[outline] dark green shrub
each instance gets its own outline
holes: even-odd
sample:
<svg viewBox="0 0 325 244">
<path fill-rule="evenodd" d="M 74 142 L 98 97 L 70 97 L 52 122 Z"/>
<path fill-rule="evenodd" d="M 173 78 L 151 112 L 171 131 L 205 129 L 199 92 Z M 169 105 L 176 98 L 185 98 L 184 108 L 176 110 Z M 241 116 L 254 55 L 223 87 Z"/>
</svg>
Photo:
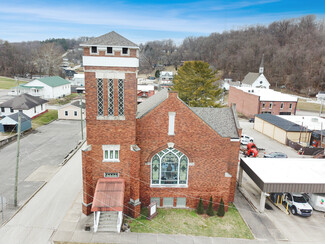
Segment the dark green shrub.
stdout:
<svg viewBox="0 0 325 244">
<path fill-rule="evenodd" d="M 197 213 L 199 214 L 203 214 L 204 212 L 204 208 L 202 198 L 200 198 L 199 203 L 197 207 Z"/>
<path fill-rule="evenodd" d="M 213 206 L 212 197 L 211 195 L 210 199 L 207 211 L 207 214 L 210 216 L 214 216 L 215 212 L 214 214 Z"/>
<path fill-rule="evenodd" d="M 225 215 L 225 211 L 223 199 L 221 198 L 217 213 L 217 216 L 222 217 Z"/>
</svg>

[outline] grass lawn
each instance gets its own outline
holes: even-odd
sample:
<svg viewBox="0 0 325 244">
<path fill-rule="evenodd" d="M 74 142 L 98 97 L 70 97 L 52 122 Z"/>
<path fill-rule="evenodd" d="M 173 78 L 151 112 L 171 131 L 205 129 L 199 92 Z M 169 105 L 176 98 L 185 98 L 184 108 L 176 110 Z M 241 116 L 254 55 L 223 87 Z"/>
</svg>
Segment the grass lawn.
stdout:
<svg viewBox="0 0 325 244">
<path fill-rule="evenodd" d="M 75 98 L 80 95 L 76 94 L 78 93 L 73 93 L 69 95 L 61 98 L 55 99 L 50 100 L 48 104 L 53 105 L 64 105 L 69 103 Z"/>
<path fill-rule="evenodd" d="M 128 219 L 132 232 L 147 233 L 181 234 L 216 237 L 237 238 L 253 239 L 253 235 L 241 217 L 234 205 L 229 205 L 228 212 L 221 218 L 217 216 L 209 217 L 206 215 L 198 215 L 195 210 L 183 209 L 158 209 L 158 214 L 151 222 L 142 216 L 134 220 Z M 141 213 L 147 217 L 147 209 L 143 209 Z"/>
<path fill-rule="evenodd" d="M 320 110 L 320 104 L 308 102 L 306 100 L 302 99 L 299 98 L 298 101 L 297 105 L 297 109 L 306 111 L 310 111 L 319 112 Z M 325 104 L 323 104 L 322 111 L 323 113 L 325 110 Z"/>
<path fill-rule="evenodd" d="M 15 80 L 15 79 L 4 77 L 0 76 L 0 89 L 9 89 L 18 85 L 17 84 Z M 23 81 L 19 81 L 19 84 L 25 83 L 27 83 Z"/>
<path fill-rule="evenodd" d="M 56 110 L 47 110 L 49 111 L 45 113 L 32 120 L 32 128 L 34 129 L 40 126 L 45 125 L 57 119 L 58 117 L 58 111 Z"/>
</svg>

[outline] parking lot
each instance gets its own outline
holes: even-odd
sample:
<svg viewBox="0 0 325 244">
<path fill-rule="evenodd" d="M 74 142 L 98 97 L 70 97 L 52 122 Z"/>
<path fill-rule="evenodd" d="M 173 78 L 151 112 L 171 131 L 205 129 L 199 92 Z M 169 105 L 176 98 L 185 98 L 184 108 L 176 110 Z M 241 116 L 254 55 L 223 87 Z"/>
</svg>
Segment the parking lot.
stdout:
<svg viewBox="0 0 325 244">
<path fill-rule="evenodd" d="M 288 215 L 276 207 L 268 199 L 266 203 L 269 207 L 265 209 L 265 212 L 260 214 L 266 216 L 270 219 L 281 234 L 278 240 L 287 240 L 291 243 L 325 243 L 325 225 L 324 227 L 325 216 L 323 212 L 313 211 L 312 217 L 307 217 L 295 216 L 291 214 Z M 246 134 L 254 138 L 254 142 L 258 148 L 262 148 L 266 150 L 259 153 L 282 152 L 287 154 L 289 158 L 308 157 L 311 156 L 301 156 L 293 149 L 285 145 L 279 143 L 253 129 L 253 123 L 250 123 L 246 120 L 240 120 L 240 124 L 243 129 L 243 134 Z M 243 185 L 244 189 L 248 195 L 248 199 L 257 206 L 259 205 L 260 190 L 254 182 L 244 173 L 243 178 Z"/>
</svg>

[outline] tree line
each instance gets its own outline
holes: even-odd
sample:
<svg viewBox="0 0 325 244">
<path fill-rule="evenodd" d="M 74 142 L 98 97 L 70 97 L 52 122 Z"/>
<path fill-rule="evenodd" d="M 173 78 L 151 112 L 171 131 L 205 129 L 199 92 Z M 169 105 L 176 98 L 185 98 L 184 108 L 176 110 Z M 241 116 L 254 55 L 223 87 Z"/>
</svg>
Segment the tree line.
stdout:
<svg viewBox="0 0 325 244">
<path fill-rule="evenodd" d="M 265 26 L 257 25 L 236 30 L 226 31 L 222 33 L 213 33 L 205 37 L 186 37 L 178 47 L 173 40 L 163 40 L 151 41 L 140 45 L 140 73 L 149 73 L 155 70 L 163 70 L 166 65 L 173 65 L 177 69 L 184 61 L 199 60 L 207 62 L 216 70 L 221 71 L 221 78 L 230 78 L 234 80 L 242 80 L 248 72 L 258 72 L 259 64 L 264 53 L 264 73 L 273 87 L 285 85 L 290 90 L 311 95 L 319 90 L 325 90 L 325 19 L 317 20 L 313 14 L 299 18 L 277 21 Z M 33 74 L 44 75 L 60 75 L 60 65 L 64 56 L 74 63 L 81 63 L 82 51 L 78 50 L 79 44 L 88 41 L 90 37 L 81 37 L 77 39 L 50 39 L 40 42 L 40 41 L 16 43 L 10 43 L 0 40 L 0 75 L 7 76 L 24 76 Z"/>
<path fill-rule="evenodd" d="M 267 78 L 273 87 L 285 85 L 290 90 L 311 95 L 319 90 L 325 90 L 325 24 L 324 20 L 316 20 L 315 16 L 310 15 L 299 18 L 277 21 L 265 26 L 256 25 L 237 30 L 233 30 L 220 33 L 213 33 L 206 37 L 187 37 L 178 48 L 172 40 L 162 41 L 153 41 L 140 45 L 140 71 L 145 72 L 149 72 L 160 67 L 162 68 L 167 65 L 179 66 L 183 61 L 200 60 L 207 62 L 216 69 L 222 71 L 222 78 L 231 78 L 234 80 L 243 80 L 244 76 L 249 72 L 258 72 L 259 64 L 264 53 L 264 73 Z"/>
</svg>

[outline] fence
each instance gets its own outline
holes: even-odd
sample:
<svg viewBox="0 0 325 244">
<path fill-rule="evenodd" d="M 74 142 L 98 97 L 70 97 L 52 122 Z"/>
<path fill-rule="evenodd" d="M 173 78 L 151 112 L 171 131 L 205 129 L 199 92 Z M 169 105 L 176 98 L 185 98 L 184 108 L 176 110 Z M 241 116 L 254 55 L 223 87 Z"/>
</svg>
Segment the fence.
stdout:
<svg viewBox="0 0 325 244">
<path fill-rule="evenodd" d="M 323 148 L 311 147 L 305 147 L 296 142 L 294 142 L 288 139 L 286 144 L 297 151 L 301 151 L 304 155 L 315 155 L 324 151 L 324 149 Z"/>
</svg>

